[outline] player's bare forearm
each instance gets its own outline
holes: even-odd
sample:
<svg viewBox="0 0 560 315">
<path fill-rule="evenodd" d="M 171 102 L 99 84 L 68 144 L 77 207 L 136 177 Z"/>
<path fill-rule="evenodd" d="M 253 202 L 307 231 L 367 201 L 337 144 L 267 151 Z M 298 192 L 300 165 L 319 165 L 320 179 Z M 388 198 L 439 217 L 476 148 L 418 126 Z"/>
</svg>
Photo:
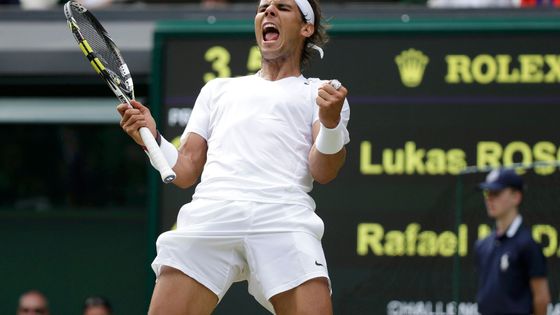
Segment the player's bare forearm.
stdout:
<svg viewBox="0 0 560 315">
<path fill-rule="evenodd" d="M 310 152 L 309 156 L 309 160 L 310 170 L 311 174 L 316 181 L 321 184 L 325 184 L 333 180 L 337 177 L 339 171 L 342 167 L 345 161 L 346 155 L 346 149 L 343 147 L 338 153 L 332 154 L 324 154 L 320 152 L 313 146 Z"/>
<path fill-rule="evenodd" d="M 189 133 L 186 140 L 179 149 L 179 153 L 177 162 L 173 168 L 178 177 L 172 182 L 177 186 L 181 188 L 186 188 L 190 187 L 196 183 L 202 172 L 205 162 L 206 164 L 207 150 L 207 144 L 206 140 L 197 134 L 193 133 Z"/>
<path fill-rule="evenodd" d="M 548 280 L 544 277 L 539 277 L 530 279 L 530 283 L 533 299 L 533 306 L 534 310 L 533 315 L 547 315 L 547 308 L 550 301 L 550 293 L 548 284 Z"/>
<path fill-rule="evenodd" d="M 325 83 L 319 88 L 316 102 L 319 108 L 319 120 L 313 124 L 313 139 L 314 143 L 308 156 L 311 175 L 316 181 L 322 184 L 325 184 L 335 179 L 344 163 L 346 156 L 346 150 L 341 143 L 333 145 L 332 144 L 342 140 L 342 137 L 335 141 L 323 136 L 321 139 L 321 152 L 317 148 L 317 138 L 320 133 L 321 128 L 321 124 L 326 128 L 333 129 L 341 122 L 341 112 L 348 90 L 343 86 L 334 87 L 331 83 Z M 339 138 L 342 135 L 338 134 Z M 331 154 L 322 153 L 326 152 Z"/>
<path fill-rule="evenodd" d="M 346 157 L 346 149 L 343 147 L 339 152 L 332 154 L 324 154 L 319 151 L 314 144 L 311 149 L 309 155 L 309 165 L 311 174 L 316 181 L 321 184 L 325 184 L 335 179 L 343 165 Z M 313 127 L 313 135 L 314 143 L 317 138 L 320 126 L 319 122 L 316 122 Z"/>
</svg>

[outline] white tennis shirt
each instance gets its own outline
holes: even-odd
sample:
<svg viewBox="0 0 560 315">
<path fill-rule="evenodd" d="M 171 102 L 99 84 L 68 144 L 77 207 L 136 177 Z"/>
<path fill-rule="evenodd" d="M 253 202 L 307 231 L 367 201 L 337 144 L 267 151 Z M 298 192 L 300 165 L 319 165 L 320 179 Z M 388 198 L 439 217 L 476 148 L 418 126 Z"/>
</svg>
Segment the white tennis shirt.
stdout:
<svg viewBox="0 0 560 315">
<path fill-rule="evenodd" d="M 197 185 L 193 199 L 199 198 L 223 200 L 244 200 L 271 203 L 299 204 L 315 210 L 315 203 L 308 193 L 312 190 L 313 180 L 309 168 L 308 156 L 313 143 L 312 136 L 312 125 L 318 118 L 318 107 L 316 100 L 318 89 L 323 82 L 317 79 L 307 79 L 302 76 L 290 77 L 275 81 L 268 81 L 256 75 L 242 77 L 212 80 L 203 87 L 197 99 L 188 123 L 181 138 L 184 142 L 188 133 L 195 133 L 206 139 L 208 145 L 207 158 L 201 178 L 201 182 Z M 349 120 L 350 110 L 346 99 L 341 114 L 342 123 L 346 126 Z M 349 134 L 345 128 L 345 144 L 349 142 Z"/>
</svg>

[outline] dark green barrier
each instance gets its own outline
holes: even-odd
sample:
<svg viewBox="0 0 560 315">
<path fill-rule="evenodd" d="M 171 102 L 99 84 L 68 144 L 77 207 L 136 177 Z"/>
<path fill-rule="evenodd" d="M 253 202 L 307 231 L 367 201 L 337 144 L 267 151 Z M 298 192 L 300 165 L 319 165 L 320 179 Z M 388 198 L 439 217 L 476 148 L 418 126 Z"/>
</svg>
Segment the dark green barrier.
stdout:
<svg viewBox="0 0 560 315">
<path fill-rule="evenodd" d="M 146 220 L 142 213 L 138 214 L 92 211 L 87 212 L 74 210 L 46 212 L 4 211 L 0 213 L 1 264 L 0 273 L 4 284 L 0 289 L 1 302 L 0 307 L 0 314 L 16 314 L 19 295 L 31 289 L 38 289 L 45 293 L 49 300 L 52 314 L 81 314 L 84 299 L 88 296 L 97 294 L 105 296 L 113 303 L 115 314 L 146 314 L 146 280 L 148 271 L 146 264 Z"/>
</svg>

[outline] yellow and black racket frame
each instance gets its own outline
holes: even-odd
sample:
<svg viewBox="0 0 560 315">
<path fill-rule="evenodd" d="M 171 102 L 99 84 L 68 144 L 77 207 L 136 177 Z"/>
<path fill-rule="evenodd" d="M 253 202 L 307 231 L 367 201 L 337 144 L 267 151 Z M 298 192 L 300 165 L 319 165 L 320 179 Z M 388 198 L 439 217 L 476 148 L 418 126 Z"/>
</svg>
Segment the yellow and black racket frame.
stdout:
<svg viewBox="0 0 560 315">
<path fill-rule="evenodd" d="M 135 98 L 132 78 L 129 69 L 121 55 L 119 50 L 104 28 L 90 12 L 82 5 L 74 1 L 68 1 L 64 6 L 64 11 L 67 21 L 69 27 L 80 48 L 94 70 L 106 81 L 108 85 L 121 102 L 130 104 L 130 100 Z M 118 70 L 123 80 L 115 73 L 107 68 L 103 62 L 103 57 L 94 51 L 80 30 L 80 28 L 74 17 L 73 9 L 79 14 L 83 14 L 92 22 L 92 26 L 97 30 L 106 42 L 108 47 L 114 55 L 121 65 Z"/>
</svg>

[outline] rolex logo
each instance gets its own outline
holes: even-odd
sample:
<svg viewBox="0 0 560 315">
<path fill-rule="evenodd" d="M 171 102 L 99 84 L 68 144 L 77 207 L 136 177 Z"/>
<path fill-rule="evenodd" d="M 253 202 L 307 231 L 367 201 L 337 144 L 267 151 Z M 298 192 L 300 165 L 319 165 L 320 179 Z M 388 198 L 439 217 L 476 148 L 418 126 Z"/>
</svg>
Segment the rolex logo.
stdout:
<svg viewBox="0 0 560 315">
<path fill-rule="evenodd" d="M 402 83 L 407 87 L 411 88 L 416 87 L 422 82 L 423 77 L 426 66 L 429 62 L 429 58 L 420 51 L 412 48 L 404 51 L 395 58 L 395 61 L 397 65 L 399 70 Z"/>
</svg>

